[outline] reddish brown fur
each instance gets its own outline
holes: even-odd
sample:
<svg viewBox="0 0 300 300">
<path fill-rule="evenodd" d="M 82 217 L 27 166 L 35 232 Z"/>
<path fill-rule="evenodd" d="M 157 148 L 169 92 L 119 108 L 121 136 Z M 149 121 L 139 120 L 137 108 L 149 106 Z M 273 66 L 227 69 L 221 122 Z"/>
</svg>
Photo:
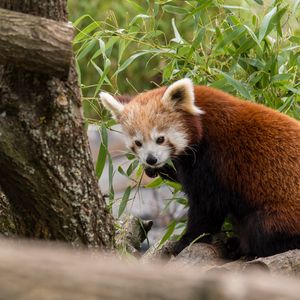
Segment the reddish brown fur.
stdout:
<svg viewBox="0 0 300 300">
<path fill-rule="evenodd" d="M 238 233 L 243 238 L 242 245 L 246 252 L 258 255 L 270 255 L 281 251 L 299 247 L 300 239 L 300 123 L 285 115 L 261 105 L 241 100 L 223 92 L 212 88 L 201 86 L 194 87 L 196 105 L 204 111 L 203 115 L 196 116 L 162 103 L 161 99 L 166 89 L 165 87 L 140 94 L 125 106 L 124 112 L 118 120 L 131 135 L 138 128 L 144 136 L 148 136 L 151 128 L 165 129 L 176 125 L 183 131 L 189 135 L 189 141 L 196 151 L 197 161 L 191 161 L 186 157 L 180 156 L 174 161 L 177 171 L 177 176 L 182 184 L 189 198 L 190 207 L 187 231 L 178 244 L 178 252 L 203 232 L 215 232 L 219 230 L 226 213 L 233 214 L 238 224 Z"/>
<path fill-rule="evenodd" d="M 201 122 L 198 116 L 193 116 L 190 114 L 181 110 L 175 110 L 171 107 L 167 105 L 163 105 L 161 101 L 160 101 L 166 89 L 165 86 L 161 88 L 155 89 L 138 95 L 130 102 L 126 105 L 123 113 L 120 118 L 120 123 L 128 130 L 130 135 L 134 134 L 134 130 L 137 128 L 142 132 L 144 136 L 148 137 L 149 133 L 149 129 L 156 127 L 158 130 L 162 130 L 168 127 L 172 124 L 178 124 L 188 135 L 191 144 L 198 142 L 202 134 Z M 133 116 L 128 122 L 128 115 Z M 145 106 L 145 109 L 141 110 L 141 106 Z M 129 126 L 126 126 L 127 122 Z"/>
<path fill-rule="evenodd" d="M 300 123 L 285 115 L 261 105 L 243 101 L 221 91 L 198 85 L 195 89 L 196 104 L 205 112 L 202 118 L 204 135 L 208 136 L 213 142 L 215 153 L 221 153 L 217 157 L 219 168 L 219 174 L 225 186 L 231 185 L 235 190 L 244 194 L 249 201 L 249 206 L 259 207 L 266 212 L 264 222 L 265 228 L 270 231 L 282 231 L 300 235 Z M 226 153 L 235 153 L 234 162 L 224 155 Z"/>
</svg>

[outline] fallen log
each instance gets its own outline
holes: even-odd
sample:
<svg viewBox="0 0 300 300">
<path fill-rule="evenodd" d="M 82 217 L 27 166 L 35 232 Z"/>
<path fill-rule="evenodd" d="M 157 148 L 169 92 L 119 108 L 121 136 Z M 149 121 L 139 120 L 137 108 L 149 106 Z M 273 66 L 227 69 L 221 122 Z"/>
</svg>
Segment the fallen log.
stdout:
<svg viewBox="0 0 300 300">
<path fill-rule="evenodd" d="M 242 258 L 241 259 L 228 262 L 228 260 L 224 259 L 224 253 L 226 253 L 226 249 L 219 243 L 207 244 L 209 243 L 196 243 L 187 247 L 180 253 L 176 257 L 172 256 L 174 245 L 175 247 L 175 242 L 169 241 L 160 248 L 157 243 L 142 256 L 141 261 L 144 263 L 152 263 L 158 260 L 164 259 L 169 261 L 168 264 L 176 265 L 178 268 L 185 269 L 192 267 L 196 267 L 204 272 L 208 271 L 212 272 L 217 271 L 244 272 L 255 270 L 265 271 L 275 275 L 295 276 L 300 277 L 300 249 L 291 250 L 286 252 L 267 257 L 258 258 L 250 261 Z"/>
<path fill-rule="evenodd" d="M 112 300 L 147 299 L 180 300 L 184 299 L 253 300 L 262 299 L 266 300 L 273 299 L 298 300 L 300 293 L 299 281 L 294 279 L 274 278 L 267 274 L 260 273 L 239 275 L 227 273 L 215 273 L 207 274 L 199 272 L 197 268 L 191 268 L 189 272 L 159 265 L 143 265 L 139 263 L 127 263 L 88 251 L 76 251 L 60 247 L 56 244 L 33 244 L 0 240 L 0 299 L 8 299 L 12 300 L 19 299 L 33 300 L 48 299 L 58 299 L 62 300 L 69 299 L 77 300 L 82 299 L 88 300 L 101 299 Z"/>
<path fill-rule="evenodd" d="M 277 275 L 296 276 L 300 276 L 300 249 L 291 250 L 286 252 L 277 254 L 272 256 L 258 258 L 247 262 L 240 260 L 224 264 L 221 268 L 231 271 L 240 272 L 247 271 L 251 269 L 258 269 L 270 272 L 272 274 Z"/>
<path fill-rule="evenodd" d="M 44 18 L 3 9 L 0 9 L 0 64 L 4 64 L 11 63 L 26 70 L 49 74 L 58 77 L 67 77 L 69 72 L 70 65 L 73 53 L 72 52 L 73 26 L 68 23 L 59 22 Z"/>
</svg>

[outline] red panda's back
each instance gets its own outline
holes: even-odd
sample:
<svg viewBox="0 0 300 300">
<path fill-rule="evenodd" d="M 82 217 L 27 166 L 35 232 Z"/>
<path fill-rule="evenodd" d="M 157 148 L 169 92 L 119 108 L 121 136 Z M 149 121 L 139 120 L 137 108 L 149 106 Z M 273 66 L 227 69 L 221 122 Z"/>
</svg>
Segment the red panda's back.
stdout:
<svg viewBox="0 0 300 300">
<path fill-rule="evenodd" d="M 266 213 L 265 225 L 270 231 L 278 229 L 300 234 L 300 122 L 264 106 L 238 99 L 221 91 L 206 87 L 199 86 L 195 88 L 196 104 L 206 113 L 202 116 L 202 122 L 204 137 L 208 142 L 211 151 L 215 157 L 218 175 L 225 186 L 244 196 L 252 207 L 260 209 Z"/>
</svg>

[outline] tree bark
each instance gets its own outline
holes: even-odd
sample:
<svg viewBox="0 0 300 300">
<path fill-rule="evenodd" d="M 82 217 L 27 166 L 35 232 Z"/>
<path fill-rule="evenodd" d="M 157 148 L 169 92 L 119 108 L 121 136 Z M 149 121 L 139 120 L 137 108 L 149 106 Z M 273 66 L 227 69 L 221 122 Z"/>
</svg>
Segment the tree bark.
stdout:
<svg viewBox="0 0 300 300">
<path fill-rule="evenodd" d="M 162 300 L 202 299 L 231 300 L 256 300 L 260 299 L 267 300 L 299 300 L 300 291 L 299 280 L 274 277 L 264 273 L 233 274 L 225 272 L 204 273 L 197 268 L 193 268 L 182 270 L 172 266 L 164 267 L 160 264 L 148 265 L 143 265 L 139 263 L 126 263 L 119 260 L 94 254 L 93 255 L 88 251 L 83 252 L 61 249 L 56 245 L 44 245 L 34 246 L 26 244 L 3 241 L 0 244 L 0 299 L 8 299 L 12 300 L 21 299 L 31 300 L 50 299 L 94 300 L 98 299 L 113 300 L 149 299 Z"/>
<path fill-rule="evenodd" d="M 248 262 L 240 260 L 235 261 L 228 263 L 222 265 L 219 269 L 224 269 L 230 271 L 240 272 L 247 271 L 253 269 L 258 269 L 270 272 L 272 274 L 290 276 L 295 276 L 300 277 L 300 249 L 295 249 L 281 253 L 271 256 L 258 258 Z"/>
<path fill-rule="evenodd" d="M 16 230 L 14 221 L 12 213 L 10 204 L 7 198 L 3 192 L 0 186 L 0 235 L 7 237 L 11 237 L 15 235 L 16 234 Z"/>
<path fill-rule="evenodd" d="M 80 95 L 74 65 L 72 62 L 68 79 L 64 81 L 48 75 L 26 71 L 11 64 L 6 64 L 0 67 L 0 184 L 9 200 L 15 221 L 17 234 L 24 236 L 36 238 L 62 240 L 77 244 L 85 244 L 96 247 L 112 248 L 113 244 L 113 231 L 112 218 L 106 208 L 105 202 L 98 188 L 86 135 L 84 130 Z M 28 1 L 10 0 L 0 0 L 0 7 L 35 15 L 63 22 L 67 20 L 65 0 L 32 0 Z"/>
<path fill-rule="evenodd" d="M 48 19 L 3 9 L 0 9 L 0 63 L 6 63 L 10 62 L 27 70 L 50 74 L 61 77 L 67 78 L 69 71 L 72 55 L 72 50 L 73 28 L 70 24 L 51 20 Z"/>
</svg>

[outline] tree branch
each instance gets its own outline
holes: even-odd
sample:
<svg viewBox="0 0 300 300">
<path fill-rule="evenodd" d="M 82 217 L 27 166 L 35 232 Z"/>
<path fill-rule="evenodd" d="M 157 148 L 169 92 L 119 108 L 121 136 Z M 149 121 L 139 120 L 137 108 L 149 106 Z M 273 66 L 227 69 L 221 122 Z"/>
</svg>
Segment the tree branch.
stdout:
<svg viewBox="0 0 300 300">
<path fill-rule="evenodd" d="M 73 27 L 67 23 L 54 21 L 44 18 L 3 9 L 0 9 L 0 64 L 12 63 L 27 70 L 39 72 L 66 78 L 69 72 L 72 56 L 72 49 Z"/>
</svg>

